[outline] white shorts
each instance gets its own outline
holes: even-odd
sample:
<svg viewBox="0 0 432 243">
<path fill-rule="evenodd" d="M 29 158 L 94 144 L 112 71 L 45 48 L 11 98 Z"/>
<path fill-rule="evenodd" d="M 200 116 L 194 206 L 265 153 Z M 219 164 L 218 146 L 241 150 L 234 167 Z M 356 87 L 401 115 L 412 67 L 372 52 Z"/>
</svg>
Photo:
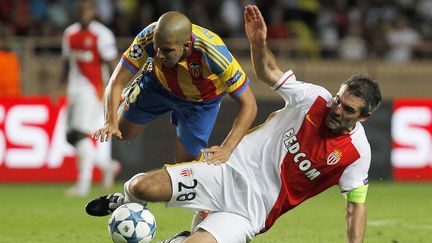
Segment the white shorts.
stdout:
<svg viewBox="0 0 432 243">
<path fill-rule="evenodd" d="M 89 91 L 87 92 L 77 92 L 68 95 L 68 114 L 67 131 L 75 130 L 87 134 L 92 133 L 103 125 L 103 104 L 94 93 Z"/>
<path fill-rule="evenodd" d="M 194 210 L 207 210 L 212 212 L 198 227 L 207 231 L 213 235 L 219 243 L 236 242 L 248 242 L 257 232 L 253 228 L 249 218 L 249 214 L 247 206 L 247 187 L 246 183 L 242 177 L 230 167 L 224 164 L 217 166 L 195 161 L 166 166 L 166 168 L 171 178 L 173 193 L 172 198 L 166 203 L 167 207 L 177 207 L 188 208 Z"/>
</svg>

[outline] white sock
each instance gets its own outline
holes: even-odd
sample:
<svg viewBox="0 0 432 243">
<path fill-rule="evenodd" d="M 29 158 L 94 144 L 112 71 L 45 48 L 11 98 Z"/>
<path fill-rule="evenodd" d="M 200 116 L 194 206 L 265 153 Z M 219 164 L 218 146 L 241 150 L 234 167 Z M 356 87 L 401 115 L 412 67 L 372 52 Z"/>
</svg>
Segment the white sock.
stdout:
<svg viewBox="0 0 432 243">
<path fill-rule="evenodd" d="M 145 173 L 141 173 L 134 175 L 132 178 L 125 183 L 124 184 L 124 188 L 125 198 L 124 202 L 135 202 L 139 203 L 143 205 L 146 205 L 147 203 L 147 201 L 143 200 L 141 200 L 137 198 L 130 192 L 129 188 L 129 184 L 136 178 L 140 176 L 145 175 Z"/>
<path fill-rule="evenodd" d="M 79 163 L 79 172 L 76 185 L 76 190 L 78 194 L 82 196 L 87 195 L 90 189 L 91 185 L 93 167 L 94 159 L 94 155 L 95 151 L 94 146 L 90 140 L 85 138 L 77 142 L 76 147 L 77 154 L 77 158 Z"/>
</svg>

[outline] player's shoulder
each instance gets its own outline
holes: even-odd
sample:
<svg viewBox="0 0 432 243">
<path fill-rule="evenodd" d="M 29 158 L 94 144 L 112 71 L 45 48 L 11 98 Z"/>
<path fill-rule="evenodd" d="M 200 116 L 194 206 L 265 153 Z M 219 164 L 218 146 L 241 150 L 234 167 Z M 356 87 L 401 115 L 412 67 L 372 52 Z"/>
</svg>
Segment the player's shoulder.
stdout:
<svg viewBox="0 0 432 243">
<path fill-rule="evenodd" d="M 112 34 L 112 32 L 108 27 L 101 23 L 95 20 L 94 20 L 90 23 L 89 27 L 92 31 L 97 32 L 101 32 L 105 34 L 105 33 Z"/>
<path fill-rule="evenodd" d="M 76 23 L 73 23 L 65 28 L 64 33 L 64 35 L 69 35 L 79 31 L 81 28 L 81 24 L 78 22 L 74 22 Z"/>
<path fill-rule="evenodd" d="M 140 39 L 145 38 L 151 36 L 152 38 L 154 31 L 154 30 L 156 26 L 156 22 L 154 22 L 152 23 L 147 26 L 142 30 L 138 33 L 137 38 Z"/>
<path fill-rule="evenodd" d="M 350 136 L 353 144 L 359 152 L 361 154 L 370 154 L 371 150 L 369 142 L 364 128 L 361 122 L 357 122 L 354 128 L 350 133 Z"/>
<path fill-rule="evenodd" d="M 216 45 L 225 45 L 219 35 L 210 30 L 205 28 L 198 25 L 192 24 L 192 32 L 193 34 L 198 40 L 203 42 L 204 43 Z"/>
</svg>

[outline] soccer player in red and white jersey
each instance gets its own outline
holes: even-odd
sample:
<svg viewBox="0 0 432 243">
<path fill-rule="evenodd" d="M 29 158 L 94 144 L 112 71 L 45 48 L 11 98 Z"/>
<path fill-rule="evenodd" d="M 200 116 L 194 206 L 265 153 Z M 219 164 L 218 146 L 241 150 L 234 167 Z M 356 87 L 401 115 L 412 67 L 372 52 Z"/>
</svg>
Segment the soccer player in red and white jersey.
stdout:
<svg viewBox="0 0 432 243">
<path fill-rule="evenodd" d="M 168 207 L 180 207 L 198 210 L 210 210 L 211 212 L 191 233 L 183 232 L 166 242 L 249 242 L 255 235 L 266 232 L 281 215 L 297 206 L 301 203 L 335 185 L 339 186 L 342 194 L 347 197 L 346 212 L 347 237 L 349 242 L 362 242 L 366 223 L 366 211 L 365 202 L 368 185 L 368 173 L 371 157 L 371 149 L 361 123 L 369 118 L 382 101 L 378 84 L 366 76 L 356 75 L 342 83 L 338 92 L 334 97 L 323 87 L 309 83 L 298 81 L 291 70 L 284 73 L 280 70 L 266 44 L 267 28 L 260 12 L 256 6 L 248 5 L 245 10 L 245 29 L 250 42 L 253 65 L 257 76 L 266 83 L 285 100 L 285 107 L 271 114 L 266 122 L 249 133 L 243 138 L 226 163 L 217 166 L 205 160 L 171 165 L 167 165 L 162 169 L 146 173 L 137 174 L 124 184 L 124 193 L 115 193 L 95 199 L 87 204 L 86 209 L 88 214 L 96 216 L 106 215 L 123 203 L 130 202 L 164 201 Z"/>
<path fill-rule="evenodd" d="M 83 1 L 79 7 L 79 20 L 65 29 L 62 42 L 62 55 L 65 61 L 63 71 L 63 83 L 68 83 L 67 91 L 68 103 L 67 141 L 76 148 L 77 156 L 79 163 L 79 172 L 77 182 L 75 186 L 69 189 L 66 193 L 71 196 L 85 196 L 89 191 L 91 184 L 91 177 L 94 163 L 99 163 L 104 173 L 104 179 L 103 186 L 107 189 L 112 185 L 113 181 L 114 172 L 119 166 L 118 162 L 112 160 L 111 155 L 111 144 L 95 144 L 88 135 L 93 132 L 103 123 L 103 105 L 102 100 L 104 89 L 104 84 L 108 77 L 109 73 L 108 69 L 114 67 L 118 53 L 113 33 L 101 23 L 95 20 L 96 14 L 94 7 L 90 1 Z"/>
</svg>

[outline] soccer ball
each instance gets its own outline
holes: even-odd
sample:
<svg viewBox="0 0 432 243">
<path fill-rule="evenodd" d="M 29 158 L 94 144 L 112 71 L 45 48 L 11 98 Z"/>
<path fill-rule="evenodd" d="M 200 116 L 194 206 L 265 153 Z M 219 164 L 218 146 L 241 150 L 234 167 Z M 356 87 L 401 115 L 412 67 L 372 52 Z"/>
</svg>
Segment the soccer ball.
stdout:
<svg viewBox="0 0 432 243">
<path fill-rule="evenodd" d="M 108 229 L 113 241 L 116 243 L 148 243 L 154 238 L 156 229 L 156 221 L 153 215 L 149 210 L 149 209 L 142 205 L 137 203 L 127 203 L 117 208 L 112 214 L 108 222 Z"/>
</svg>

